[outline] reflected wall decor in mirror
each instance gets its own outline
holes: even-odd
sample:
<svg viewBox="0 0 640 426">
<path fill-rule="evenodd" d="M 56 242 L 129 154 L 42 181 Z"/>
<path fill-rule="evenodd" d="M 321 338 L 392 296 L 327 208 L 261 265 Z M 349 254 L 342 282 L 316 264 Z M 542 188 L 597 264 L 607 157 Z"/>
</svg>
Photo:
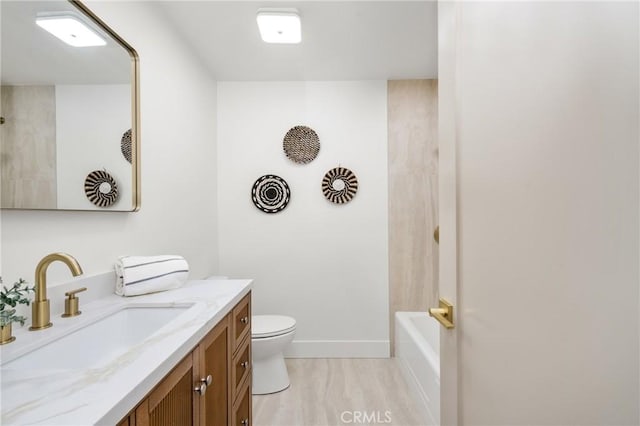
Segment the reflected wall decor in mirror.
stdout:
<svg viewBox="0 0 640 426">
<path fill-rule="evenodd" d="M 107 211 L 137 211 L 140 205 L 140 188 L 138 58 L 135 50 L 81 3 L 76 1 L 46 0 L 42 1 L 1 1 L 1 41 L 0 134 L 1 208 L 7 209 L 84 210 Z M 85 188 L 85 179 L 96 170 L 108 173 L 118 186 L 117 199 L 107 206 L 93 204 Z"/>
</svg>

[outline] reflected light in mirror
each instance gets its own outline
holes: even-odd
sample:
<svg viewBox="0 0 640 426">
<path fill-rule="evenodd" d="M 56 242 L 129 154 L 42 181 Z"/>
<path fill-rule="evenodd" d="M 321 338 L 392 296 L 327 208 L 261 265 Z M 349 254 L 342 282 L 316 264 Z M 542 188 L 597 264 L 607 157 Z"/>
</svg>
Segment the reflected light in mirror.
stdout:
<svg viewBox="0 0 640 426">
<path fill-rule="evenodd" d="M 56 16 L 36 17 L 36 24 L 71 46 L 78 47 L 103 46 L 106 45 L 106 41 L 99 36 L 76 18 L 68 15 L 60 15 Z"/>
</svg>

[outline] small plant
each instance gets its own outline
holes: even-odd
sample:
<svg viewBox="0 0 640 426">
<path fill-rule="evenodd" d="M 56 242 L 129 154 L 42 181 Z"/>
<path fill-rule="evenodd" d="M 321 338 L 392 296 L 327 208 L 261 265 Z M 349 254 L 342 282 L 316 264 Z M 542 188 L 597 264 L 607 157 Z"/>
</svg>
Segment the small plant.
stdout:
<svg viewBox="0 0 640 426">
<path fill-rule="evenodd" d="M 29 287 L 27 282 L 24 279 L 20 278 L 10 289 L 3 285 L 0 294 L 0 326 L 5 326 L 17 321 L 23 326 L 27 317 L 16 315 L 16 309 L 9 309 L 14 308 L 19 304 L 29 305 L 31 301 L 28 297 L 28 292 L 35 292 L 35 287 Z M 2 279 L 0 276 L 0 284 L 2 283 Z"/>
</svg>

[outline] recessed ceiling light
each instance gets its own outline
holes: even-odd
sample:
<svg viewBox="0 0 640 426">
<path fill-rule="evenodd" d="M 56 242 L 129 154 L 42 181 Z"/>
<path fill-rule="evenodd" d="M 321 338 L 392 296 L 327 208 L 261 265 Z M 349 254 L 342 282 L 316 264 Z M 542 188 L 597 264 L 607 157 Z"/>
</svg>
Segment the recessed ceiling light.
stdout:
<svg viewBox="0 0 640 426">
<path fill-rule="evenodd" d="M 71 46 L 78 47 L 101 46 L 106 45 L 106 41 L 88 27 L 76 17 L 69 15 L 56 15 L 52 16 L 41 16 L 36 18 L 36 24 Z"/>
<path fill-rule="evenodd" d="M 295 44 L 301 42 L 301 25 L 300 18 L 296 9 L 278 9 L 264 8 L 258 10 L 257 17 L 257 21 L 262 40 L 268 43 L 284 43 Z"/>
</svg>

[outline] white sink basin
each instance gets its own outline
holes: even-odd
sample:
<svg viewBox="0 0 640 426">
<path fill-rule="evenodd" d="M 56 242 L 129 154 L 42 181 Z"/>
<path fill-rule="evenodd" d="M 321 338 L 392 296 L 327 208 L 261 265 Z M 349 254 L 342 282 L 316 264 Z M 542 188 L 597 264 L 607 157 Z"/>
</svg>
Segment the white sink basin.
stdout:
<svg viewBox="0 0 640 426">
<path fill-rule="evenodd" d="M 2 365 L 2 369 L 81 369 L 101 367 L 134 348 L 186 310 L 192 305 L 178 305 L 176 306 L 161 306 L 127 307 L 118 310 L 56 340 L 38 348 Z"/>
</svg>

